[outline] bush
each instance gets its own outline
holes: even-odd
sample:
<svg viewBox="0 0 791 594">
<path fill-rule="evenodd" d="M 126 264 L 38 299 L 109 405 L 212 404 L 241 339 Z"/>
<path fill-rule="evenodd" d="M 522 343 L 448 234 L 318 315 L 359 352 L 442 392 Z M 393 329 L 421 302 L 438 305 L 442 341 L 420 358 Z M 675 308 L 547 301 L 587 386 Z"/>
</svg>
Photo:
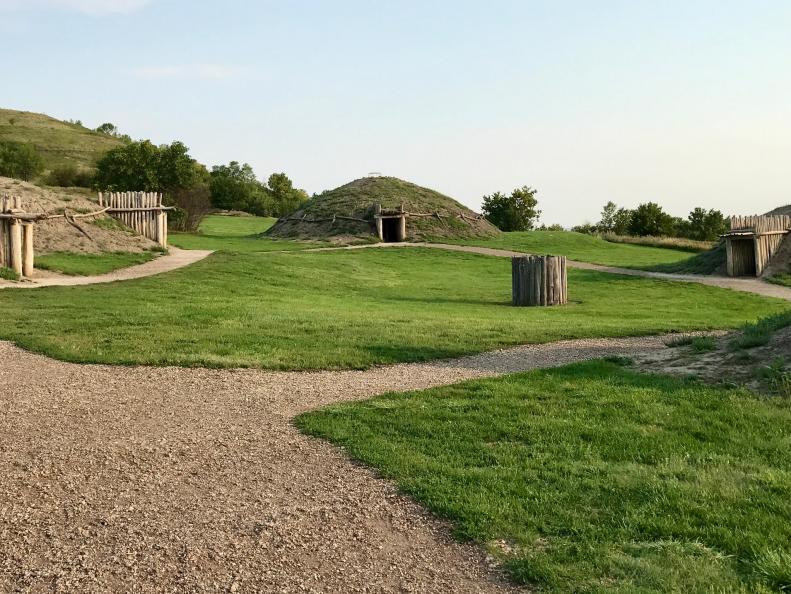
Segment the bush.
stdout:
<svg viewBox="0 0 791 594">
<path fill-rule="evenodd" d="M 533 229 L 541 211 L 537 209 L 537 200 L 535 196 L 537 191 L 527 186 L 516 189 L 508 196 L 497 191 L 489 196 L 483 196 L 482 212 L 487 220 L 503 231 L 525 231 Z"/>
<path fill-rule="evenodd" d="M 189 149 L 183 143 L 176 141 L 169 145 L 157 146 L 146 140 L 130 143 L 107 152 L 97 163 L 96 184 L 100 190 L 123 191 L 157 191 L 165 193 L 171 193 L 184 188 L 190 188 L 203 182 L 208 175 L 204 167 L 196 162 L 188 153 Z"/>
<path fill-rule="evenodd" d="M 172 194 L 172 199 L 173 205 L 177 207 L 176 211 L 171 211 L 171 216 L 168 217 L 169 221 L 169 226 L 173 229 L 178 231 L 193 232 L 197 231 L 201 221 L 212 209 L 210 190 L 207 185 L 202 185 L 191 188 L 178 190 Z"/>
<path fill-rule="evenodd" d="M 0 279 L 16 281 L 20 280 L 19 275 L 13 270 L 4 266 L 0 266 Z"/>
<path fill-rule="evenodd" d="M 49 185 L 63 187 L 77 187 L 88 188 L 92 187 L 95 177 L 94 172 L 90 170 L 79 168 L 75 165 L 71 164 L 61 166 L 57 167 L 50 172 L 47 182 Z"/>
<path fill-rule="evenodd" d="M 44 165 L 43 160 L 32 144 L 27 144 L 9 141 L 0 141 L 0 175 L 20 179 L 24 181 L 29 181 L 43 171 Z"/>
</svg>

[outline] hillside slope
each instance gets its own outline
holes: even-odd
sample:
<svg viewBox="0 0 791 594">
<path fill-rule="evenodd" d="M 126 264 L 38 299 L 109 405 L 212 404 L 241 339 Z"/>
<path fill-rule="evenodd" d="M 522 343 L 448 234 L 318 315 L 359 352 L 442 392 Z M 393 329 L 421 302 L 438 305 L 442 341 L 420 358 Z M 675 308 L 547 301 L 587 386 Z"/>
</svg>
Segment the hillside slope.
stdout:
<svg viewBox="0 0 791 594">
<path fill-rule="evenodd" d="M 43 114 L 5 109 L 0 109 L 0 141 L 13 141 L 33 144 L 44 160 L 46 169 L 50 170 L 61 165 L 72 164 L 82 168 L 93 168 L 98 158 L 111 149 L 122 145 L 124 141 L 107 135 L 98 133 L 78 125 L 61 121 Z"/>
<path fill-rule="evenodd" d="M 779 207 L 774 209 L 766 214 L 766 216 L 787 215 L 791 215 L 791 204 Z"/>
<path fill-rule="evenodd" d="M 61 218 L 36 223 L 34 235 L 34 247 L 36 256 L 56 252 L 96 253 L 109 252 L 141 252 L 154 248 L 156 244 L 128 228 L 108 215 L 101 215 L 94 218 L 79 219 L 79 224 L 86 232 L 87 236 Z M 53 188 L 45 188 L 10 178 L 0 177 L 0 196 L 21 196 L 23 208 L 29 212 L 61 213 L 65 211 L 74 214 L 91 212 L 99 209 L 94 194 L 86 190 Z"/>
<path fill-rule="evenodd" d="M 397 210 L 403 206 L 405 212 L 418 214 L 423 216 L 408 216 L 406 228 L 408 240 L 488 237 L 499 234 L 499 230 L 477 214 L 455 200 L 436 191 L 393 177 L 369 177 L 359 179 L 317 196 L 302 205 L 299 210 L 288 217 L 280 219 L 266 234 L 275 237 L 288 237 L 308 239 L 375 239 L 372 206 L 377 203 L 385 210 Z M 340 216 L 364 219 L 369 223 L 339 219 L 333 221 L 309 222 L 313 220 L 331 219 L 335 216 Z"/>
</svg>

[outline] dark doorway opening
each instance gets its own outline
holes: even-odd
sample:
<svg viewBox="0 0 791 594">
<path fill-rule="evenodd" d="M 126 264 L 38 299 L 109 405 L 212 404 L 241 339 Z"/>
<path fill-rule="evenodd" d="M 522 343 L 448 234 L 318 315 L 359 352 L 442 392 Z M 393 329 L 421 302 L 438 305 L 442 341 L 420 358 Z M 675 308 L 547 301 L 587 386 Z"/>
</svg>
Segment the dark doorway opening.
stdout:
<svg viewBox="0 0 791 594">
<path fill-rule="evenodd" d="M 756 264 L 755 243 L 751 237 L 747 239 L 736 239 L 732 241 L 733 276 L 756 276 L 757 270 Z"/>
<path fill-rule="evenodd" d="M 382 234 L 384 242 L 400 242 L 404 240 L 401 230 L 401 218 L 382 218 Z"/>
</svg>

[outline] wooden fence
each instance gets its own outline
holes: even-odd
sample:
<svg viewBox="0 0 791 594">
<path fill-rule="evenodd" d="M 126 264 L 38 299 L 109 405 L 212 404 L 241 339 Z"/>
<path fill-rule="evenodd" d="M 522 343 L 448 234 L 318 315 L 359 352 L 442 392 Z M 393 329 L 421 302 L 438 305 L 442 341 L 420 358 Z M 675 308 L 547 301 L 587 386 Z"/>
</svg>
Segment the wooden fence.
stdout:
<svg viewBox="0 0 791 594">
<path fill-rule="evenodd" d="M 512 258 L 512 298 L 514 306 L 540 306 L 561 305 L 568 302 L 566 256 L 521 256 Z"/>
<path fill-rule="evenodd" d="M 730 222 L 731 230 L 725 236 L 726 245 L 727 275 L 732 276 L 761 276 L 768 266 L 774 255 L 788 236 L 791 229 L 791 216 L 785 215 L 775 215 L 771 216 L 733 216 Z"/>
<path fill-rule="evenodd" d="M 1 197 L 0 202 L 0 266 L 12 269 L 18 275 L 24 277 L 32 277 L 34 265 L 33 232 L 33 221 L 26 220 L 27 214 L 22 208 L 21 197 Z"/>
<path fill-rule="evenodd" d="M 764 234 L 778 232 L 783 233 L 791 229 L 791 215 L 773 215 L 771 216 L 732 216 L 730 222 L 730 227 L 731 231 L 751 230 L 757 234 Z"/>
<path fill-rule="evenodd" d="M 167 247 L 167 211 L 173 208 L 162 206 L 162 194 L 154 192 L 115 192 L 111 193 L 99 193 L 99 205 L 107 208 L 107 213 L 142 235 L 156 242 L 163 247 Z"/>
</svg>

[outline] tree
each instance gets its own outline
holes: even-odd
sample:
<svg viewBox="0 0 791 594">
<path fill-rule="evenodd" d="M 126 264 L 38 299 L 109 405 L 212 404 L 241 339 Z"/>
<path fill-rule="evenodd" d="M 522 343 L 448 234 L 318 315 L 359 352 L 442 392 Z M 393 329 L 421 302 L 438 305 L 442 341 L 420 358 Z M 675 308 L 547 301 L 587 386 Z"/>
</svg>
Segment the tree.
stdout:
<svg viewBox="0 0 791 594">
<path fill-rule="evenodd" d="M 172 196 L 172 203 L 177 207 L 168 218 L 169 226 L 178 231 L 193 232 L 197 231 L 201 221 L 210 211 L 212 206 L 209 187 L 203 183 L 190 188 L 177 189 Z"/>
<path fill-rule="evenodd" d="M 278 217 L 287 215 L 297 210 L 300 204 L 308 200 L 308 194 L 303 190 L 294 188 L 292 182 L 285 173 L 274 173 L 268 178 L 267 187 L 272 198 L 274 210 L 273 214 Z"/>
<path fill-rule="evenodd" d="M 614 216 L 614 222 L 612 232 L 618 235 L 628 235 L 633 214 L 632 210 L 624 208 L 619 208 Z"/>
<path fill-rule="evenodd" d="M 715 241 L 724 233 L 728 230 L 728 223 L 725 217 L 721 211 L 712 209 L 707 211 L 697 206 L 689 215 L 687 220 L 685 236 L 695 240 L 706 241 Z"/>
<path fill-rule="evenodd" d="M 190 188 L 202 182 L 202 177 L 207 177 L 206 169 L 189 156 L 187 147 L 182 143 L 177 141 L 169 145 L 156 146 L 149 140 L 132 142 L 109 151 L 97 162 L 96 184 L 100 189 L 120 191 L 132 190 L 137 191 L 155 191 L 170 193 L 180 189 Z"/>
<path fill-rule="evenodd" d="M 211 200 L 214 207 L 229 210 L 239 210 L 262 216 L 270 216 L 274 210 L 272 197 L 268 191 L 257 179 L 251 166 L 246 163 L 240 165 L 237 161 L 233 161 L 226 165 L 213 166 L 210 176 Z"/>
<path fill-rule="evenodd" d="M 0 141 L 0 175 L 17 178 L 27 182 L 43 171 L 44 167 L 43 159 L 32 144 L 21 143 L 10 141 Z"/>
<path fill-rule="evenodd" d="M 536 190 L 526 186 L 514 190 L 509 197 L 500 192 L 496 192 L 489 196 L 483 196 L 483 202 L 482 211 L 486 219 L 503 231 L 524 231 L 532 229 L 540 216 L 541 211 L 537 209 Z"/>
<path fill-rule="evenodd" d="M 113 124 L 108 122 L 104 123 L 97 127 L 95 131 L 99 133 L 111 136 L 118 136 L 119 133 L 118 128 Z"/>
<path fill-rule="evenodd" d="M 601 219 L 598 226 L 600 231 L 606 233 L 614 231 L 615 225 L 615 219 L 618 208 L 614 202 L 608 201 L 604 207 L 601 214 Z"/>
<path fill-rule="evenodd" d="M 631 213 L 631 218 L 628 230 L 631 235 L 644 236 L 673 236 L 673 218 L 669 215 L 657 204 L 652 202 L 641 204 Z"/>
</svg>

